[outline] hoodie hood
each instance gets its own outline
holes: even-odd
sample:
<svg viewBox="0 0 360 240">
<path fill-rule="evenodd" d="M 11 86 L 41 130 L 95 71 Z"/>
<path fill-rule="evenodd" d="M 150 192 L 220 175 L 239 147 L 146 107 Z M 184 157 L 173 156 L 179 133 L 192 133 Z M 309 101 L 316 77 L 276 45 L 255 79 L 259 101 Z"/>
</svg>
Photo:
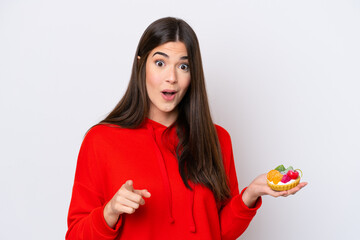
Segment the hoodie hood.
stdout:
<svg viewBox="0 0 360 240">
<path fill-rule="evenodd" d="M 173 201 L 172 196 L 173 196 L 167 168 L 166 167 L 165 160 L 159 146 L 165 146 L 171 151 L 175 154 L 175 150 L 178 143 L 178 140 L 176 132 L 176 127 L 170 129 L 164 125 L 161 124 L 148 118 L 146 118 L 144 122 L 144 126 L 148 131 L 151 136 L 154 140 L 153 142 L 159 166 L 167 200 L 168 204 L 168 222 L 172 225 L 175 221 L 173 214 Z M 188 221 L 189 231 L 195 233 L 196 231 L 196 227 L 193 212 L 194 199 L 195 189 L 195 185 L 190 181 L 188 181 L 192 189 L 193 190 L 187 189 L 186 194 L 186 205 L 184 209 L 186 212 Z M 163 138 L 163 134 L 165 130 L 169 130 L 169 138 Z"/>
</svg>

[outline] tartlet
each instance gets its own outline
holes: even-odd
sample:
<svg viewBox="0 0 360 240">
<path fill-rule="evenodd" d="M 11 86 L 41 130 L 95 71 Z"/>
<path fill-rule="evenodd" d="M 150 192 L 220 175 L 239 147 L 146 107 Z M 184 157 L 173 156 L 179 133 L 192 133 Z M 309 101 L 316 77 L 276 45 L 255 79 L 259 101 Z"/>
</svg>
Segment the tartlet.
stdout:
<svg viewBox="0 0 360 240">
<path fill-rule="evenodd" d="M 294 170 L 291 166 L 287 168 L 286 169 L 283 165 L 279 165 L 278 167 L 274 169 L 269 171 L 267 175 L 267 183 L 270 188 L 276 191 L 284 191 L 289 190 L 297 186 L 300 182 L 300 180 L 302 176 L 303 175 L 301 170 L 300 169 L 296 169 Z M 301 173 L 301 177 L 299 173 L 299 171 Z"/>
</svg>

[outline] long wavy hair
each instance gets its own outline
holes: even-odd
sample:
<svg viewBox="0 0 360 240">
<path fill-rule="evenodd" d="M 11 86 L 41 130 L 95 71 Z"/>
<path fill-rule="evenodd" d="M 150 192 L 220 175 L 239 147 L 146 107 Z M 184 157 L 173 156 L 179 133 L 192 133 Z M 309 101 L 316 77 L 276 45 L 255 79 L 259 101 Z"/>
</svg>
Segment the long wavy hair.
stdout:
<svg viewBox="0 0 360 240">
<path fill-rule="evenodd" d="M 211 117 L 205 85 L 203 69 L 199 45 L 196 35 L 192 28 L 183 20 L 170 17 L 166 17 L 158 20 L 152 23 L 145 31 L 140 40 L 134 57 L 131 78 L 127 89 L 123 97 L 115 107 L 104 120 L 100 121 L 99 124 L 112 124 L 117 125 L 123 128 L 138 128 L 143 122 L 148 115 L 150 103 L 146 87 L 146 63 L 149 53 L 158 46 L 166 43 L 179 41 L 184 43 L 187 51 L 190 70 L 191 81 L 187 91 L 182 100 L 177 107 L 178 109 L 178 117 L 175 123 L 168 130 L 175 126 L 179 141 L 176 147 L 176 155 L 179 167 L 179 172 L 186 187 L 190 189 L 189 180 L 194 183 L 202 184 L 210 189 L 218 201 L 224 201 L 230 197 L 230 191 L 222 160 L 221 150 L 217 135 L 216 130 Z"/>
</svg>

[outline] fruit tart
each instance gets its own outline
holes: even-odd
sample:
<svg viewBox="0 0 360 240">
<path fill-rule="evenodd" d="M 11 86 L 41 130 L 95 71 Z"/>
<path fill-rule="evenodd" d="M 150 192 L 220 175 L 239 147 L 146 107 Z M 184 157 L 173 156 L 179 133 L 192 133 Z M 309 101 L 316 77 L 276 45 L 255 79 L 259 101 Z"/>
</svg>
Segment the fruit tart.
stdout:
<svg viewBox="0 0 360 240">
<path fill-rule="evenodd" d="M 293 188 L 297 186 L 299 183 L 302 176 L 302 171 L 299 169 L 295 169 L 291 166 L 287 168 L 284 167 L 284 165 L 279 165 L 279 166 L 272 170 L 267 173 L 267 183 L 270 187 L 272 189 L 276 191 L 285 191 Z M 299 172 L 301 173 L 301 177 L 299 176 Z"/>
</svg>

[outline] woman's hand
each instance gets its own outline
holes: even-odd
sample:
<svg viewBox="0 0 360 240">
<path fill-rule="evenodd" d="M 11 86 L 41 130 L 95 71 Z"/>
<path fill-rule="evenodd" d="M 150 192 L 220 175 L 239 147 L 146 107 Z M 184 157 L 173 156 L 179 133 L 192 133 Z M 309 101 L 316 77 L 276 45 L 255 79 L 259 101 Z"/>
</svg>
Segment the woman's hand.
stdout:
<svg viewBox="0 0 360 240">
<path fill-rule="evenodd" d="M 136 209 L 138 209 L 140 205 L 144 205 L 145 201 L 143 197 L 149 198 L 151 195 L 146 189 L 142 190 L 137 190 L 133 188 L 133 180 L 129 180 L 124 184 L 123 184 L 110 201 L 106 205 L 104 209 L 104 217 L 107 224 L 112 228 L 114 228 L 118 220 L 120 215 L 124 213 L 130 214 L 134 213 Z"/>
<path fill-rule="evenodd" d="M 258 197 L 265 195 L 269 195 L 274 197 L 278 197 L 281 196 L 286 197 L 294 194 L 307 185 L 307 182 L 302 182 L 300 183 L 295 187 L 289 190 L 280 192 L 272 190 L 267 184 L 267 174 L 265 173 L 255 178 L 253 181 L 244 192 L 242 198 L 244 203 L 249 207 L 253 207 Z"/>
</svg>

